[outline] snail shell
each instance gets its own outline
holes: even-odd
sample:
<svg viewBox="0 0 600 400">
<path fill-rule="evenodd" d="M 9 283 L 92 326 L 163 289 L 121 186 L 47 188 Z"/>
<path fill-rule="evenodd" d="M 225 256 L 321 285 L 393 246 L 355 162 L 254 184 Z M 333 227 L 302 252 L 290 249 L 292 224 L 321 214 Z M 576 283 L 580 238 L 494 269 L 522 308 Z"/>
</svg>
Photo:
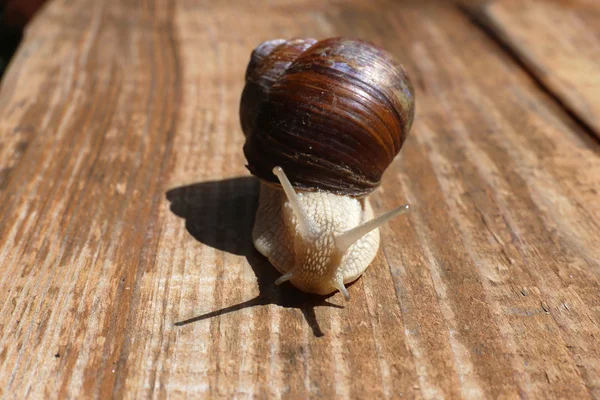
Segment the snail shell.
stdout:
<svg viewBox="0 0 600 400">
<path fill-rule="evenodd" d="M 242 126 L 247 139 L 243 149 L 250 172 L 265 181 L 276 182 L 271 170 L 277 165 L 283 168 L 295 188 L 311 191 L 320 190 L 357 197 L 368 194 L 378 186 L 382 175 L 402 147 L 412 124 L 414 113 L 414 92 L 405 70 L 389 53 L 365 41 L 333 38 L 316 42 L 312 39 L 280 40 L 265 42 L 254 51 L 247 72 L 240 111 Z"/>
<path fill-rule="evenodd" d="M 345 284 L 356 279 L 364 272 L 375 256 L 379 245 L 378 225 L 408 210 L 407 204 L 375 219 L 366 196 L 378 186 L 384 172 L 401 149 L 411 127 L 414 115 L 414 92 L 405 70 L 389 53 L 367 42 L 343 38 L 332 38 L 319 41 L 312 39 L 275 40 L 264 42 L 253 51 L 246 73 L 246 83 L 240 104 L 240 120 L 246 139 L 244 150 L 250 172 L 262 180 L 259 203 L 253 234 L 254 245 L 283 275 L 276 283 L 288 280 L 302 290 L 325 295 L 339 289 L 347 297 Z"/>
</svg>

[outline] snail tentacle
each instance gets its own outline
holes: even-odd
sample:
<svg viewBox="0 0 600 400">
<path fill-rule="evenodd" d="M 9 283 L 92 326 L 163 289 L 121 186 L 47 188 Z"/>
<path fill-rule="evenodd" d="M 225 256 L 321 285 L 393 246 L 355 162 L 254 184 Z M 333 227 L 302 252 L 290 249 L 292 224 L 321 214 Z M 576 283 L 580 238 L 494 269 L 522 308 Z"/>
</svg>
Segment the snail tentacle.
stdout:
<svg viewBox="0 0 600 400">
<path fill-rule="evenodd" d="M 408 204 L 405 204 L 394 209 L 360 225 L 334 237 L 337 249 L 342 253 L 344 253 L 355 243 L 368 233 L 384 224 L 391 219 L 399 215 L 406 213 L 410 208 Z"/>
<path fill-rule="evenodd" d="M 291 279 L 293 275 L 293 272 L 291 271 L 287 273 L 279 277 L 279 278 L 275 280 L 275 284 L 278 285 L 279 285 Z"/>
<path fill-rule="evenodd" d="M 282 187 L 298 221 L 298 224 L 302 237 L 306 240 L 314 239 L 318 234 L 317 230 L 310 221 L 307 216 L 298 199 L 298 196 L 290 182 L 281 167 L 278 166 L 273 169 L 273 174 L 276 175 L 280 182 Z"/>
<path fill-rule="evenodd" d="M 341 280 L 335 280 L 332 282 L 332 286 L 339 290 L 343 295 L 347 302 L 350 298 L 349 294 L 344 284 Z"/>
</svg>

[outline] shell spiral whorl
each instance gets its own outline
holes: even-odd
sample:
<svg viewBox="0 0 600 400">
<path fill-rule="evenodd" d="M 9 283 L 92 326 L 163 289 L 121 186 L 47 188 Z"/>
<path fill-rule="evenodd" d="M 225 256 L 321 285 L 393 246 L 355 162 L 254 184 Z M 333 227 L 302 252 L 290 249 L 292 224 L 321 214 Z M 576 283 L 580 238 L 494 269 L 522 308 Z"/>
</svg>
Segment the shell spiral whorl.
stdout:
<svg viewBox="0 0 600 400">
<path fill-rule="evenodd" d="M 278 182 L 272 172 L 273 166 L 280 166 L 286 171 L 293 186 L 298 189 L 310 191 L 323 191 L 357 197 L 367 195 L 378 186 L 384 172 L 398 153 L 411 127 L 414 114 L 414 90 L 404 68 L 387 52 L 365 41 L 342 38 L 332 38 L 319 41 L 312 39 L 274 40 L 265 42 L 254 50 L 246 74 L 246 84 L 241 99 L 240 118 L 246 140 L 244 151 L 250 171 L 263 181 Z"/>
</svg>

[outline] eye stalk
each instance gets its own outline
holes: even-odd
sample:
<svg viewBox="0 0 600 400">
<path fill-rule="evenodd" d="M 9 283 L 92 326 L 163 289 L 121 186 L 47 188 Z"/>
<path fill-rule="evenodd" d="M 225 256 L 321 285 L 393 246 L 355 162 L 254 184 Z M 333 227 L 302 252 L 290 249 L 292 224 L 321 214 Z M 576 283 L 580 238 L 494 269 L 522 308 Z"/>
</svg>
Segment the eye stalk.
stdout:
<svg viewBox="0 0 600 400">
<path fill-rule="evenodd" d="M 298 221 L 298 225 L 302 236 L 305 240 L 309 240 L 315 238 L 317 234 L 317 230 L 310 222 L 304 210 L 301 206 L 297 195 L 289 180 L 281 167 L 278 166 L 273 169 L 273 173 L 279 180 L 282 187 Z"/>
<path fill-rule="evenodd" d="M 368 233 L 382 225 L 393 218 L 409 211 L 410 207 L 407 203 L 394 209 L 360 225 L 341 234 L 335 236 L 335 240 L 336 246 L 340 252 L 344 253 L 355 243 Z"/>
</svg>

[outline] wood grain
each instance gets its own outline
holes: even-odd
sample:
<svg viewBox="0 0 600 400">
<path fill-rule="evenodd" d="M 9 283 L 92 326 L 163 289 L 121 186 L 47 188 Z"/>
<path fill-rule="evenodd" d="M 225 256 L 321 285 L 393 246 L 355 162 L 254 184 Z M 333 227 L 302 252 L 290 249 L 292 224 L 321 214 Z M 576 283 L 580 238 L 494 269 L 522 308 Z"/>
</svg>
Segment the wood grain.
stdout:
<svg viewBox="0 0 600 400">
<path fill-rule="evenodd" d="M 476 16 L 526 64 L 529 69 L 556 97 L 600 138 L 600 72 L 600 5 L 595 0 L 556 0 L 542 1 L 496 0 L 488 3 L 477 12 Z"/>
<path fill-rule="evenodd" d="M 54 0 L 34 20 L 0 88 L 0 296 L 0 395 L 7 398 L 153 397 L 320 398 L 600 398 L 600 246 L 600 148 L 519 65 L 450 3 L 293 0 L 260 4 L 182 0 L 128 1 Z M 245 170 L 237 108 L 249 52 L 263 40 L 279 37 L 325 36 L 354 35 L 382 45 L 403 61 L 417 88 L 417 111 L 413 131 L 372 199 L 377 214 L 408 201 L 415 211 L 383 228 L 381 251 L 366 274 L 348 289 L 352 299 L 315 297 L 272 284 L 279 274 L 252 248 L 250 237 L 259 185 Z"/>
</svg>

